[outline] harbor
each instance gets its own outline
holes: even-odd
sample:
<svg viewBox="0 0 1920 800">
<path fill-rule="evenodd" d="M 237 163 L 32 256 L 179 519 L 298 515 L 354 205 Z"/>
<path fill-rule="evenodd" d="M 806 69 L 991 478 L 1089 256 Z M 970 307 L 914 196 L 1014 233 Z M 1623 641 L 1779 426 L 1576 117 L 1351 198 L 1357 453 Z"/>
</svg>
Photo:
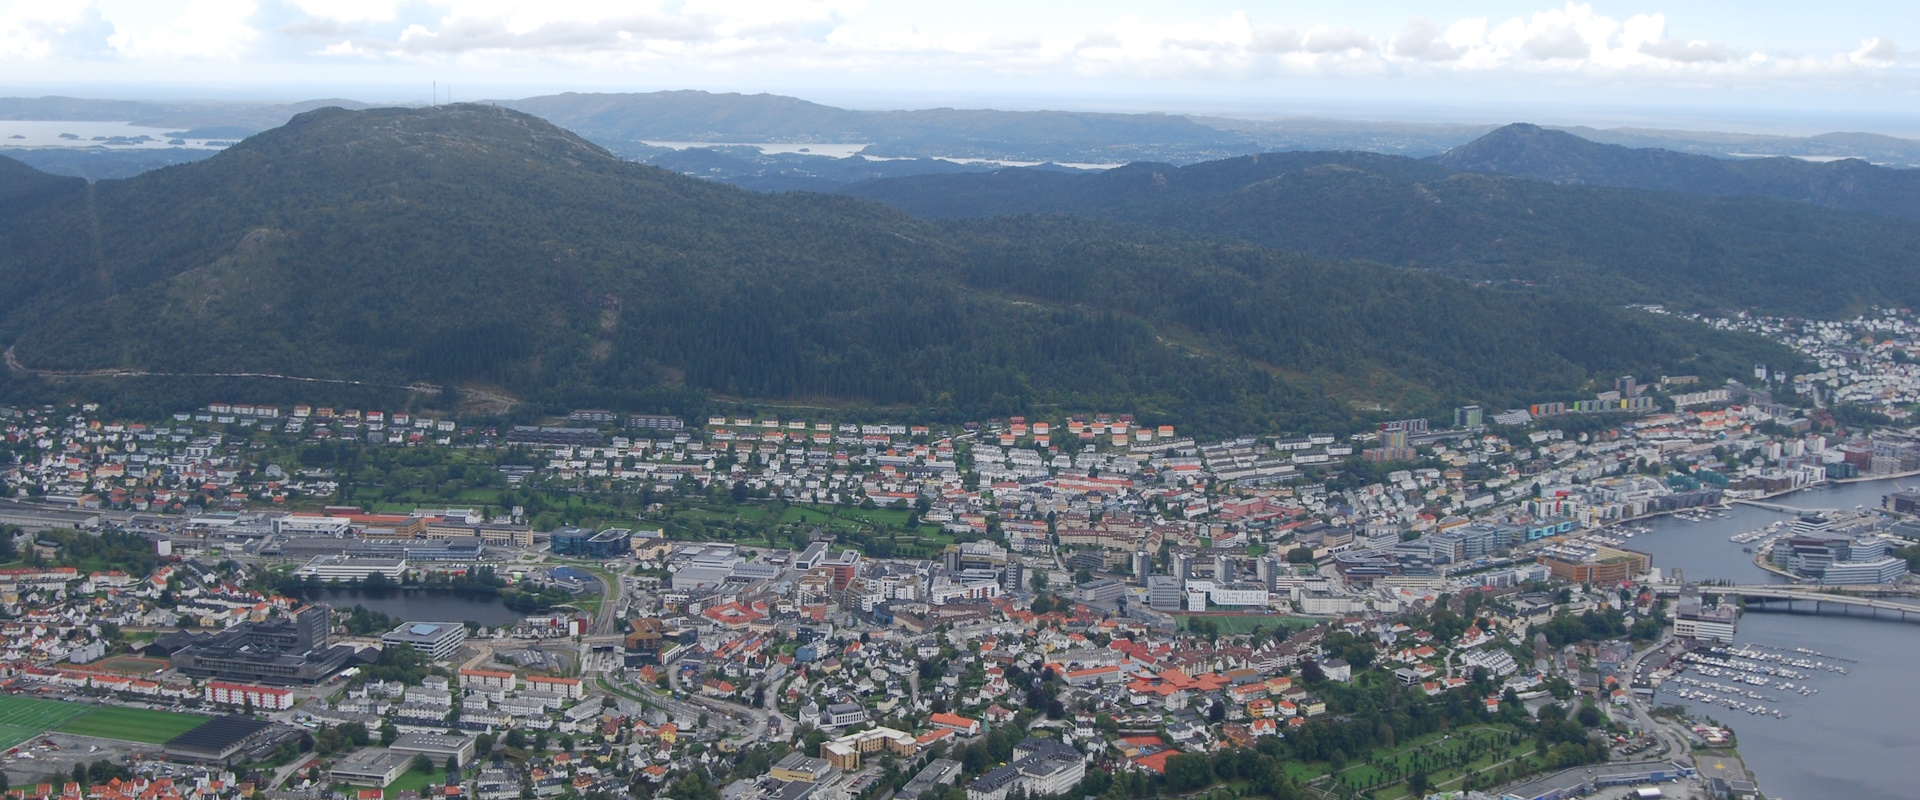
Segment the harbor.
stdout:
<svg viewBox="0 0 1920 800">
<path fill-rule="evenodd" d="M 1694 651 L 1668 665 L 1656 688 L 1656 704 L 1685 706 L 1689 712 L 1735 727 L 1741 752 L 1769 798 L 1803 800 L 1830 797 L 1895 799 L 1914 796 L 1907 768 L 1920 742 L 1905 722 L 1920 711 L 1920 700 L 1909 691 L 1911 664 L 1920 662 L 1920 631 L 1882 618 L 1752 613 L 1741 616 L 1733 644 Z M 1788 587 L 1788 579 L 1757 564 L 1754 551 L 1791 532 L 1792 523 L 1802 510 L 1872 508 L 1897 487 L 1887 480 L 1822 487 L 1772 498 L 1765 507 L 1744 503 L 1691 520 L 1674 515 L 1636 522 L 1631 548 L 1649 553 L 1662 571 L 1682 570 L 1687 581 Z M 1606 536 L 1624 539 L 1625 530 Z"/>
</svg>

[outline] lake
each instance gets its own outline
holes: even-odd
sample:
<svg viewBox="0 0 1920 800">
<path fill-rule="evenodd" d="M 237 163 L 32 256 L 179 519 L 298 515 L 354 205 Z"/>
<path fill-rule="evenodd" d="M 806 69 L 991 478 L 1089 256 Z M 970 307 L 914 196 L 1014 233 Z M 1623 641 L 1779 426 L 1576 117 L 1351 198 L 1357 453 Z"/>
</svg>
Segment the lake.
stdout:
<svg viewBox="0 0 1920 800">
<path fill-rule="evenodd" d="M 322 589 L 315 595 L 303 598 L 329 604 L 342 612 L 357 605 L 407 621 L 473 622 L 486 628 L 516 623 L 526 615 L 506 607 L 502 598 L 437 591 L 387 589 Z"/>
</svg>

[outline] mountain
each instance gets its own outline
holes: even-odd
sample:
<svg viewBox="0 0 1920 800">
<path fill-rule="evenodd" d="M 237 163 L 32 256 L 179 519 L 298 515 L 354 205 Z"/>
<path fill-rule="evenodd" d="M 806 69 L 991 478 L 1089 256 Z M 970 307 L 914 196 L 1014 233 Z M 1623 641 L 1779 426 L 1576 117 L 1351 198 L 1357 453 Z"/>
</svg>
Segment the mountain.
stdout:
<svg viewBox="0 0 1920 800">
<path fill-rule="evenodd" d="M 1756 196 L 1803 202 L 1831 208 L 1920 219 L 1920 170 L 1890 169 L 1851 158 L 1819 164 L 1795 158 L 1726 159 L 1650 148 L 1638 149 L 1594 142 L 1565 132 L 1524 124 L 1508 125 L 1438 156 L 1435 161 L 1455 171 L 1503 174 L 1556 183 L 1648 189 L 1711 196 Z"/>
<path fill-rule="evenodd" d="M 1189 165 L 1135 164 L 1095 174 L 1052 174 L 1014 169 L 975 175 L 921 176 L 856 183 L 843 191 L 932 219 L 981 218 L 1034 213 L 1070 214 L 1271 247 L 1320 257 L 1439 271 L 1472 280 L 1520 282 L 1612 303 L 1653 303 L 1695 308 L 1736 308 L 1800 314 L 1833 314 L 1876 304 L 1920 302 L 1920 276 L 1910 267 L 1920 255 L 1920 227 L 1909 221 L 1833 211 L 1769 198 L 1713 198 L 1665 192 L 1572 185 L 1453 171 L 1440 163 L 1367 153 L 1278 153 Z"/>
<path fill-rule="evenodd" d="M 1035 111 L 939 109 L 888 111 L 846 110 L 776 95 L 715 94 L 698 91 L 669 91 L 652 93 L 598 94 L 569 93 L 500 102 L 505 106 L 539 116 L 625 156 L 649 141 L 733 143 L 790 142 L 867 143 L 869 156 L 982 158 L 1003 160 L 1118 163 L 1145 157 L 1187 159 L 1248 152 L 1254 149 L 1246 137 L 1173 115 Z"/>
<path fill-rule="evenodd" d="M 513 395 L 555 409 L 578 403 L 693 413 L 712 397 L 730 401 L 904 407 L 949 420 L 1062 409 L 1123 409 L 1206 433 L 1253 430 L 1351 429 L 1375 413 L 1417 413 L 1468 400 L 1498 406 L 1544 397 L 1565 399 L 1623 373 L 1738 376 L 1754 361 L 1791 363 L 1790 353 L 1754 338 L 1517 287 L 1478 287 L 1430 273 L 1320 261 L 1100 222 L 1053 218 L 934 224 L 850 196 L 754 193 L 627 161 L 535 117 L 485 105 L 421 109 L 315 110 L 202 161 L 90 184 L 0 160 L 0 325 L 17 397 L 62 391 L 18 370 L 257 373 L 402 385 L 425 380 Z M 217 381 L 190 386 L 202 403 L 234 389 Z M 298 384 L 310 397 L 326 384 Z"/>
</svg>

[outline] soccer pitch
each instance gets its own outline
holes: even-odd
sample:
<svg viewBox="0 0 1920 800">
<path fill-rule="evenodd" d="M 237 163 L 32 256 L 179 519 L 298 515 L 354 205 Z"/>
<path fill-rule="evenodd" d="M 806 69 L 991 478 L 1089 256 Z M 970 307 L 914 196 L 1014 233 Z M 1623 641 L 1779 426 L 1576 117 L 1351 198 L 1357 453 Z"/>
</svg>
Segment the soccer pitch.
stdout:
<svg viewBox="0 0 1920 800">
<path fill-rule="evenodd" d="M 103 706 L 0 695 L 0 748 L 10 748 L 50 730 L 77 735 L 144 743 L 159 744 L 206 722 L 211 718 L 199 715 L 112 706 Z"/>
</svg>

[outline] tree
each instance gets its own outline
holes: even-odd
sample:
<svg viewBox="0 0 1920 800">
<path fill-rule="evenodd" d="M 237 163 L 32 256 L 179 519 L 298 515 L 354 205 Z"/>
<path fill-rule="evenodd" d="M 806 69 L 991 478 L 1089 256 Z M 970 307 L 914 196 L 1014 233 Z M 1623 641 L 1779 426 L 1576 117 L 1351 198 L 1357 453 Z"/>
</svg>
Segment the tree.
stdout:
<svg viewBox="0 0 1920 800">
<path fill-rule="evenodd" d="M 1406 783 L 1412 795 L 1417 798 L 1425 796 L 1430 785 L 1430 777 L 1426 771 L 1422 770 L 1414 773 L 1408 777 Z"/>
<path fill-rule="evenodd" d="M 1314 559 L 1314 552 L 1311 547 L 1301 546 L 1292 549 L 1286 554 L 1286 559 L 1289 563 L 1298 564 L 1311 563 Z"/>
<path fill-rule="evenodd" d="M 461 767 L 457 754 L 450 754 L 447 758 L 445 766 L 446 772 L 451 773 L 457 773 Z"/>
<path fill-rule="evenodd" d="M 86 765 L 81 763 L 75 763 L 72 768 L 73 781 L 80 784 L 84 785 L 88 784 L 89 777 Z"/>
<path fill-rule="evenodd" d="M 384 721 L 379 730 L 380 736 L 380 745 L 384 747 L 389 746 L 398 738 L 399 732 L 391 721 Z"/>
<path fill-rule="evenodd" d="M 412 761 L 410 766 L 410 770 L 425 773 L 429 773 L 434 770 L 434 766 L 429 757 L 422 753 L 416 755 Z"/>
</svg>

